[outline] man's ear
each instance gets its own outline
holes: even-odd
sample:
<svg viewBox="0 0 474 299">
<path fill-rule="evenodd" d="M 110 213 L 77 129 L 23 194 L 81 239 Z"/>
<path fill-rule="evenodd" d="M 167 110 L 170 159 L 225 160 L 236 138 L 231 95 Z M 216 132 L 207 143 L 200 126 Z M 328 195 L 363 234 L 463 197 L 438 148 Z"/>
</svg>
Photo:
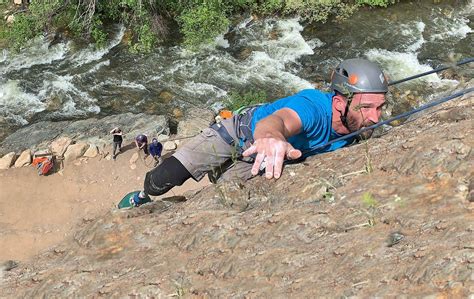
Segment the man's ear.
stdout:
<svg viewBox="0 0 474 299">
<path fill-rule="evenodd" d="M 344 96 L 338 94 L 333 97 L 333 101 L 332 104 L 334 109 L 342 113 L 344 110 L 345 112 L 346 104 L 346 100 Z"/>
</svg>

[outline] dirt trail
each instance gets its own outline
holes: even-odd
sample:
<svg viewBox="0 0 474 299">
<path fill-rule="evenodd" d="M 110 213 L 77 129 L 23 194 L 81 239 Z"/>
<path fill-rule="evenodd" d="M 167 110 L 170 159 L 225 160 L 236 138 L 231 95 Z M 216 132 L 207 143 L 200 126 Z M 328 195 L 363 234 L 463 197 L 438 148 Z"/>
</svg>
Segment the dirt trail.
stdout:
<svg viewBox="0 0 474 299">
<path fill-rule="evenodd" d="M 45 177 L 39 176 L 33 167 L 14 168 L 0 171 L 0 249 L 0 262 L 7 260 L 14 260 L 25 261 L 49 247 L 57 244 L 73 233 L 75 227 L 78 223 L 89 221 L 111 209 L 115 209 L 117 203 L 127 192 L 142 189 L 145 173 L 150 169 L 152 162 L 150 156 L 146 162 L 140 160 L 136 162 L 136 169 L 131 169 L 129 161 L 135 150 L 131 149 L 118 156 L 116 161 L 97 158 L 93 158 L 86 161 L 67 163 L 62 171 Z M 160 198 L 176 195 L 209 184 L 206 179 L 198 183 L 190 179 L 182 186 L 174 189 Z"/>
</svg>

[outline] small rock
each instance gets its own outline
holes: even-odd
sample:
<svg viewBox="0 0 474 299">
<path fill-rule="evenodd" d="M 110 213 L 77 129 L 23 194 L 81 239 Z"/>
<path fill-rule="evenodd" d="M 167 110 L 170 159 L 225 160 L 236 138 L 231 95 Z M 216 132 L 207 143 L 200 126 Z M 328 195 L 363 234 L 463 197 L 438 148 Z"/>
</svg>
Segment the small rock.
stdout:
<svg viewBox="0 0 474 299">
<path fill-rule="evenodd" d="M 88 149 L 89 145 L 85 143 L 76 143 L 78 144 L 69 145 L 71 146 L 67 147 L 65 154 L 64 152 L 64 157 L 66 161 L 73 161 L 81 157 L 85 152 Z"/>
<path fill-rule="evenodd" d="M 132 170 L 136 169 L 137 165 L 136 167 L 136 164 L 131 164 L 130 167 Z"/>
<path fill-rule="evenodd" d="M 0 264 L 0 271 L 9 271 L 17 267 L 19 263 L 16 261 L 10 260 L 8 260 Z"/>
<path fill-rule="evenodd" d="M 51 153 L 52 151 L 53 155 L 59 156 L 63 156 L 66 151 L 66 150 L 71 143 L 72 143 L 72 139 L 68 137 L 60 137 L 52 142 L 50 145 Z"/>
<path fill-rule="evenodd" d="M 405 236 L 399 232 L 393 232 L 395 233 L 391 233 L 388 240 L 388 247 L 391 247 L 397 244 L 403 240 Z"/>
<path fill-rule="evenodd" d="M 164 143 L 163 148 L 166 151 L 171 151 L 176 149 L 177 147 L 176 143 L 173 141 L 168 141 Z"/>
<path fill-rule="evenodd" d="M 7 154 L 0 159 L 0 169 L 7 169 L 11 167 L 15 160 L 16 156 L 15 152 L 11 152 Z"/>
<path fill-rule="evenodd" d="M 157 136 L 157 140 L 160 142 L 164 142 L 168 140 L 170 137 L 170 136 L 163 134 L 161 134 Z"/>
<path fill-rule="evenodd" d="M 22 167 L 31 164 L 32 158 L 31 152 L 28 148 L 27 150 L 23 151 L 20 155 L 16 161 L 14 165 L 15 168 Z"/>
<path fill-rule="evenodd" d="M 171 92 L 167 91 L 163 91 L 159 94 L 158 98 L 159 97 L 163 102 L 168 103 L 174 98 L 174 96 Z"/>
</svg>

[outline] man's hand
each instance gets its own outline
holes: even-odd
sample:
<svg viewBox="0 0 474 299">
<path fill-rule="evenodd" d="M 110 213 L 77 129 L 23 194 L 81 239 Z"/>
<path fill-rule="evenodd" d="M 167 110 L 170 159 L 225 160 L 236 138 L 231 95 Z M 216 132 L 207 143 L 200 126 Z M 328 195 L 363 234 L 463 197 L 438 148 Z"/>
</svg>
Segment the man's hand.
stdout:
<svg viewBox="0 0 474 299">
<path fill-rule="evenodd" d="M 252 175 L 257 175 L 260 169 L 266 168 L 266 178 L 270 179 L 274 177 L 278 179 L 281 175 L 283 164 L 285 158 L 289 160 L 296 159 L 302 156 L 302 152 L 296 149 L 287 141 L 288 137 L 295 135 L 301 131 L 302 125 L 301 121 L 298 115 L 294 110 L 288 108 L 284 108 L 275 112 L 271 115 L 257 122 L 254 134 L 255 142 L 247 150 L 243 152 L 243 156 L 248 156 L 256 154 L 256 158 L 251 171 Z"/>
<path fill-rule="evenodd" d="M 271 138 L 260 138 L 256 140 L 252 146 L 243 152 L 243 156 L 249 156 L 257 153 L 251 172 L 253 175 L 257 175 L 261 167 L 265 167 L 265 175 L 267 179 L 275 178 L 278 179 L 281 175 L 284 160 L 286 159 L 290 160 L 299 158 L 302 154 L 300 150 L 294 149 L 292 145 L 285 140 L 269 137 Z"/>
</svg>

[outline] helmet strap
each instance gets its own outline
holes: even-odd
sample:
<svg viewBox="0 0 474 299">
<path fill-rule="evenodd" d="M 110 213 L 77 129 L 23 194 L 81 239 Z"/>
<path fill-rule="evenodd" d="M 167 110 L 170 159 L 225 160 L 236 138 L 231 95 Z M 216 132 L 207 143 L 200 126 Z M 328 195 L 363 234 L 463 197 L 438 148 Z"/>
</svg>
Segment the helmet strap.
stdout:
<svg viewBox="0 0 474 299">
<path fill-rule="evenodd" d="M 353 99 L 353 96 L 351 95 L 350 94 L 347 98 L 347 102 L 344 113 L 340 117 L 342 124 L 348 129 L 349 129 L 347 120 L 347 116 L 349 111 L 349 108 Z"/>
</svg>

